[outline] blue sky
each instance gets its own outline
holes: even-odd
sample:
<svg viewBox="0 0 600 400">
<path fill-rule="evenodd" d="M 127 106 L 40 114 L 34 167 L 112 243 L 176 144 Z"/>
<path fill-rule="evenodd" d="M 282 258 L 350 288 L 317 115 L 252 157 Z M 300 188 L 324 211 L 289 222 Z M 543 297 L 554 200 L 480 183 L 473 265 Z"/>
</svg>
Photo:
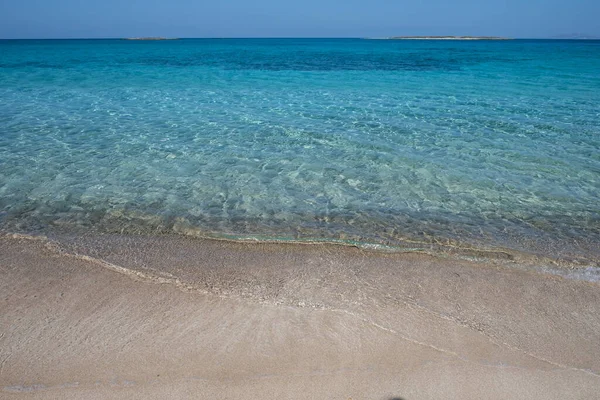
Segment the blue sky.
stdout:
<svg viewBox="0 0 600 400">
<path fill-rule="evenodd" d="M 47 38 L 156 36 L 179 37 L 380 37 L 398 35 L 494 35 L 514 37 L 546 37 L 564 34 L 581 33 L 600 36 L 600 0 L 454 0 L 405 1 L 401 0 L 307 0 L 297 1 L 273 0 L 94 0 L 0 0 L 0 38 Z"/>
</svg>

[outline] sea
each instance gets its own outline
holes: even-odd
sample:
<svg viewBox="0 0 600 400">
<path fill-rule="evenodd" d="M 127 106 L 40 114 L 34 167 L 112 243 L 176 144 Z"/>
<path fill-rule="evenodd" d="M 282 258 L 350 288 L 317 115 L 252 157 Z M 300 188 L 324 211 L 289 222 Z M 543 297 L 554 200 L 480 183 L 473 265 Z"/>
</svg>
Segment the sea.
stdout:
<svg viewBox="0 0 600 400">
<path fill-rule="evenodd" d="M 177 235 L 259 241 L 331 242 L 377 249 L 517 252 L 592 265 L 600 261 L 600 40 L 548 40 L 465 41 L 338 39 L 188 39 L 157 41 L 109 40 L 0 40 L 0 231 L 45 235 L 55 231 L 134 235 Z"/>
</svg>

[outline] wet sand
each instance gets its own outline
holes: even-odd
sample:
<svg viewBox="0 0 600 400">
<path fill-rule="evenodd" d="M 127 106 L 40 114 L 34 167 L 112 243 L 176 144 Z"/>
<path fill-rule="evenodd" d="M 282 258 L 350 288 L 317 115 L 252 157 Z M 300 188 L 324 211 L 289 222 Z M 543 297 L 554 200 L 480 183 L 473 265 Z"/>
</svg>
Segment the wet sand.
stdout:
<svg viewBox="0 0 600 400">
<path fill-rule="evenodd" d="M 95 236 L 47 239 L 6 235 L 0 236 L 0 397 L 4 399 L 256 399 L 600 399 L 600 284 L 521 269 L 514 266 L 413 254 L 386 254 L 339 246 L 319 245 L 239 243 L 171 237 Z"/>
</svg>

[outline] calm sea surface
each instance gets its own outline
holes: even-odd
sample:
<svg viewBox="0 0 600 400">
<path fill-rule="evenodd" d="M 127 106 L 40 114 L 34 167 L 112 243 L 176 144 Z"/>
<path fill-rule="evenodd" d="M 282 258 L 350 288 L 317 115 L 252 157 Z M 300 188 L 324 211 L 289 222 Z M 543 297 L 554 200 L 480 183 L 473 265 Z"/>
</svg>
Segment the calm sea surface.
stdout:
<svg viewBox="0 0 600 400">
<path fill-rule="evenodd" d="M 416 247 L 433 243 L 451 243 L 463 246 L 500 247 L 555 256 L 588 256 L 596 260 L 600 254 L 600 41 L 497 41 L 486 42 L 293 39 L 235 40 L 184 39 L 175 41 L 143 42 L 112 40 L 0 41 L 0 228 L 11 231 L 38 232 L 57 228 L 130 233 L 189 233 L 261 238 L 346 240 Z"/>
</svg>

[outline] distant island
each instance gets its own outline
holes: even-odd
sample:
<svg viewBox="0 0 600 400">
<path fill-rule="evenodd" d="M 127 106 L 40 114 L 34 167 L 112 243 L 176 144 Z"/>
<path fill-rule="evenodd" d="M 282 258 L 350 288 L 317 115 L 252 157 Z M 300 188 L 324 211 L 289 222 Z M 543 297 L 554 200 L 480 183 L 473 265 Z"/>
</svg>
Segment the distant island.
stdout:
<svg viewBox="0 0 600 400">
<path fill-rule="evenodd" d="M 599 40 L 600 36 L 598 36 L 587 34 L 579 33 L 575 33 L 573 34 L 566 34 L 560 35 L 553 37 L 553 39 L 568 40 Z"/>
<path fill-rule="evenodd" d="M 391 40 L 510 40 L 509 38 L 490 36 L 397 36 L 395 37 L 391 37 L 385 38 Z"/>
<path fill-rule="evenodd" d="M 145 41 L 153 41 L 172 40 L 178 40 L 177 38 L 173 38 L 155 37 L 135 37 L 131 38 L 125 38 L 121 40 L 126 40 Z"/>
</svg>

